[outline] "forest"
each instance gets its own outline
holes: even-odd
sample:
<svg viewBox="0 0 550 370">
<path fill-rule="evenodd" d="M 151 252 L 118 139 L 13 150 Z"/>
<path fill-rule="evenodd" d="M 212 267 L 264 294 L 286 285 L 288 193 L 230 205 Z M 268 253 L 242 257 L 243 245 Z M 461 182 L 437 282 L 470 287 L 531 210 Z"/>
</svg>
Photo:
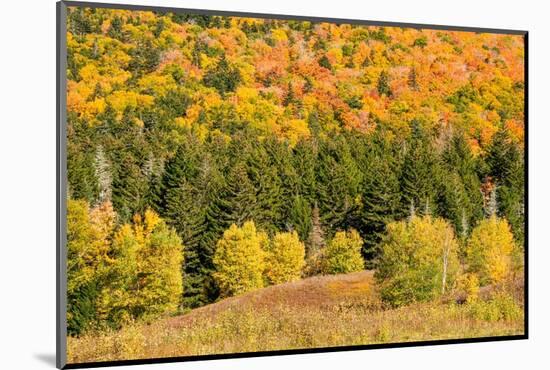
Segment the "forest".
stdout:
<svg viewBox="0 0 550 370">
<path fill-rule="evenodd" d="M 251 341 L 228 347 L 212 339 L 235 335 L 235 328 L 200 339 L 212 347 L 190 352 L 202 324 L 186 328 L 184 344 L 164 351 L 151 349 L 145 331 L 174 316 L 185 321 L 210 310 L 227 319 L 235 306 L 221 314 L 214 307 L 256 294 L 296 289 L 316 281 L 318 290 L 342 283 L 342 291 L 354 292 L 353 278 L 373 288 L 336 304 L 342 317 L 379 317 L 403 310 L 422 313 L 427 321 L 445 316 L 468 321 L 468 332 L 446 327 L 436 338 L 515 334 L 523 332 L 523 274 L 525 227 L 524 80 L 524 37 L 513 35 L 250 18 L 70 7 L 67 22 L 68 269 L 67 314 L 70 359 L 75 362 L 248 350 L 266 350 L 400 341 L 408 338 L 433 339 L 416 333 L 393 337 L 385 320 L 375 333 L 319 341 L 250 346 Z M 303 318 L 294 323 L 307 332 L 328 316 L 320 301 L 318 321 Z M 113 354 L 117 339 L 125 349 Z M 282 323 L 294 315 L 280 313 Z M 251 303 L 251 313 L 264 310 Z M 412 329 L 390 327 L 392 332 Z M 270 314 L 281 308 L 273 303 Z"/>
</svg>

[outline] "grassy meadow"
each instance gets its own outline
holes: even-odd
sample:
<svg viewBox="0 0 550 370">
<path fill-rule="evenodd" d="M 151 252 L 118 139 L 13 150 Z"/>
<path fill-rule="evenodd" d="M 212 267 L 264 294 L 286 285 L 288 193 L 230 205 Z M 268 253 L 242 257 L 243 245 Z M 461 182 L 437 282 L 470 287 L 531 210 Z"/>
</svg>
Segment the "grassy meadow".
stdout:
<svg viewBox="0 0 550 370">
<path fill-rule="evenodd" d="M 227 299 L 192 311 L 186 314 L 165 318 L 154 322 L 130 325 L 118 331 L 93 333 L 78 338 L 68 338 L 68 356 L 70 363 L 201 355 L 216 353 L 231 353 L 312 348 L 449 339 L 485 337 L 523 334 L 524 326 L 522 287 L 517 283 L 515 298 L 499 297 L 498 293 L 493 292 L 476 302 L 459 304 L 449 297 L 436 302 L 419 303 L 394 309 L 385 308 L 380 300 L 373 281 L 372 272 L 366 271 L 356 273 L 309 278 L 298 282 L 274 286 L 240 296 Z"/>
</svg>

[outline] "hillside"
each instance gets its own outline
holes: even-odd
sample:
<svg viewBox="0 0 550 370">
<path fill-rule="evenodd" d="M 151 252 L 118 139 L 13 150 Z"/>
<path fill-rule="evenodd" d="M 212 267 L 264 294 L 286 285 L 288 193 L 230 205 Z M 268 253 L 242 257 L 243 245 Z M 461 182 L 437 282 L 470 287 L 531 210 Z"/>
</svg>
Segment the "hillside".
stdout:
<svg viewBox="0 0 550 370">
<path fill-rule="evenodd" d="M 112 110 L 118 120 L 126 115 L 126 124 L 148 127 L 162 122 L 170 128 L 190 128 L 203 138 L 209 132 L 219 130 L 228 135 L 244 125 L 257 130 L 259 135 L 274 134 L 293 143 L 320 130 L 333 135 L 343 128 L 369 132 L 381 123 L 405 134 L 411 120 L 419 120 L 431 128 L 452 125 L 466 130 L 473 147 L 485 147 L 500 125 L 508 125 L 521 139 L 523 127 L 523 40 L 521 36 L 392 27 L 359 26 L 323 23 L 97 9 L 93 11 L 77 9 L 69 13 L 68 35 L 69 59 L 68 110 L 91 126 L 104 125 L 107 111 Z"/>
<path fill-rule="evenodd" d="M 525 224 L 524 83 L 524 37 L 517 35 L 138 11 L 73 7 L 67 13 L 67 281 L 67 327 L 70 362 L 260 351 L 512 334 L 523 331 L 522 284 L 507 284 L 523 272 Z M 376 269 L 376 286 L 372 274 L 364 269 Z"/>
<path fill-rule="evenodd" d="M 523 131 L 524 112 L 523 40 L 521 36 L 418 29 L 100 9 L 70 8 L 67 27 L 68 197 L 99 218 L 116 222 L 103 225 L 110 233 L 95 233 L 100 246 L 111 245 L 110 254 L 117 254 L 109 239 L 151 209 L 178 235 L 184 248 L 182 295 L 176 285 L 167 308 L 196 308 L 219 300 L 219 290 L 212 276 L 217 243 L 229 227 L 253 220 L 256 228 L 271 235 L 295 230 L 308 255 L 340 231 L 355 229 L 362 239 L 361 255 L 371 268 L 388 223 L 407 219 L 413 213 L 443 218 L 452 224 L 455 234 L 465 238 L 488 215 L 495 213 L 510 224 L 516 243 L 522 245 L 524 232 Z M 99 289 L 94 283 L 75 286 L 71 294 L 70 333 L 80 333 L 102 321 L 117 325 L 125 315 L 135 318 L 149 308 L 130 309 L 124 315 L 113 307 L 88 309 L 87 300 L 98 302 Z M 325 236 L 316 246 L 311 242 L 317 234 Z M 96 210 L 107 210 L 100 218 Z M 105 262 L 99 253 L 98 266 Z M 95 256 L 103 247 L 89 252 Z"/>
<path fill-rule="evenodd" d="M 474 304 L 447 304 L 440 302 L 416 304 L 395 309 L 383 309 L 377 296 L 372 272 L 365 271 L 351 274 L 314 277 L 295 282 L 272 286 L 195 309 L 184 315 L 162 319 L 149 324 L 142 324 L 126 327 L 120 331 L 86 335 L 80 338 L 69 337 L 69 362 L 81 362 L 144 358 L 305 348 L 441 339 L 511 335 L 523 333 L 523 312 L 512 302 L 496 298 Z"/>
</svg>

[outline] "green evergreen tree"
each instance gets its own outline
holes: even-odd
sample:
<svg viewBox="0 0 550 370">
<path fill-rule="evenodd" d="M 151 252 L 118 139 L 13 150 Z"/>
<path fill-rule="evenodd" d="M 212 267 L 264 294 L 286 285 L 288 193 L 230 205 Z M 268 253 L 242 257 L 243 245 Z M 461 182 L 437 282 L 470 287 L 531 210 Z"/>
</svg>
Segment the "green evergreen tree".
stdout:
<svg viewBox="0 0 550 370">
<path fill-rule="evenodd" d="M 266 231 L 276 231 L 282 223 L 282 215 L 284 198 L 282 196 L 283 191 L 281 180 L 278 174 L 278 170 L 272 162 L 273 158 L 266 150 L 265 145 L 257 146 L 248 153 L 246 164 L 246 172 L 254 189 L 256 205 L 252 219 L 259 228 Z"/>
<path fill-rule="evenodd" d="M 85 9 L 80 7 L 73 8 L 68 8 L 68 30 L 74 35 L 83 36 L 88 33 L 92 32 L 92 25 L 89 17 L 85 13 Z"/>
<path fill-rule="evenodd" d="M 345 229 L 352 227 L 357 216 L 357 211 L 360 205 L 360 186 L 362 179 L 362 175 L 351 153 L 350 147 L 344 137 L 339 137 L 323 144 L 319 152 L 319 156 L 317 174 L 317 188 L 319 204 L 319 208 L 321 212 L 323 224 L 330 230 Z"/>
<path fill-rule="evenodd" d="M 389 83 L 389 76 L 387 72 L 386 71 L 382 71 L 378 79 L 377 84 L 377 89 L 379 94 L 381 95 L 385 95 L 389 97 L 393 96 L 392 95 L 392 92 Z"/>
<path fill-rule="evenodd" d="M 206 303 L 202 287 L 204 280 L 203 268 L 200 257 L 200 250 L 199 250 L 201 238 L 206 226 L 205 221 L 204 209 L 202 204 L 200 191 L 194 188 L 190 183 L 183 179 L 179 187 L 168 189 L 166 196 L 166 205 L 165 216 L 170 220 L 170 224 L 176 231 L 182 240 L 185 250 L 184 249 L 185 259 L 183 269 L 184 273 L 183 280 L 184 285 L 183 294 L 183 306 L 193 308 Z"/>
<path fill-rule="evenodd" d="M 112 20 L 108 31 L 108 35 L 109 37 L 117 39 L 123 41 L 123 33 L 122 31 L 123 21 L 121 17 L 115 16 Z"/>
<path fill-rule="evenodd" d="M 398 165 L 396 159 L 388 149 L 387 144 L 381 139 L 379 144 L 375 144 L 374 150 L 369 153 L 368 167 L 365 166 L 366 171 L 362 197 L 363 203 L 361 211 L 361 225 L 359 230 L 363 237 L 364 241 L 363 255 L 367 261 L 367 266 L 372 267 L 375 259 L 378 255 L 378 246 L 385 232 L 387 224 L 395 220 L 400 216 L 401 197 L 399 179 L 398 175 L 399 171 Z"/>
<path fill-rule="evenodd" d="M 226 59 L 224 55 L 218 63 L 215 68 L 211 69 L 205 75 L 203 79 L 204 84 L 209 87 L 213 87 L 217 89 L 219 93 L 223 95 L 229 92 L 233 92 L 241 82 L 241 77 L 240 73 L 238 69 L 229 65 L 228 61 Z"/>
<path fill-rule="evenodd" d="M 83 151 L 69 144 L 68 147 L 67 163 L 68 171 L 68 188 L 69 196 L 74 199 L 84 199 L 91 203 L 94 203 L 98 197 L 99 189 L 95 171 L 93 165 L 94 157 L 93 153 Z"/>
<path fill-rule="evenodd" d="M 297 174 L 296 192 L 302 196 L 311 204 L 317 199 L 316 182 L 317 149 L 315 141 L 310 140 L 302 140 L 294 147 L 292 155 L 292 160 L 296 175 Z"/>
<path fill-rule="evenodd" d="M 288 215 L 287 224 L 287 229 L 295 230 L 298 234 L 299 238 L 303 241 L 307 240 L 309 236 L 312 229 L 312 207 L 304 197 L 300 195 L 296 195 L 292 197 L 290 210 Z"/>
<path fill-rule="evenodd" d="M 455 133 L 442 154 L 444 173 L 443 177 L 445 180 L 442 185 L 440 202 L 438 207 L 441 215 L 451 221 L 458 236 L 465 237 L 469 236 L 467 230 L 483 218 L 483 196 L 481 192 L 481 182 L 478 176 L 478 162 L 473 156 L 470 147 L 461 133 Z"/>
<path fill-rule="evenodd" d="M 330 71 L 331 69 L 332 71 L 332 66 L 329 60 L 326 55 L 324 55 L 318 60 L 318 64 L 322 67 L 325 68 Z"/>
<path fill-rule="evenodd" d="M 485 160 L 488 166 L 489 174 L 497 186 L 496 197 L 498 200 L 498 208 L 497 212 L 498 216 L 506 218 L 510 223 L 512 230 L 517 241 L 523 244 L 524 234 L 524 167 L 522 151 L 512 139 L 508 130 L 504 126 L 494 135 L 491 143 L 488 147 Z"/>
<path fill-rule="evenodd" d="M 148 183 L 147 178 L 143 175 L 140 165 L 136 163 L 136 159 L 129 153 L 119 151 L 114 154 L 115 158 L 112 162 L 119 164 L 114 173 L 112 187 L 112 202 L 114 207 L 117 212 L 119 217 L 122 222 L 129 222 L 134 214 L 145 211 L 147 188 L 148 190 Z"/>
<path fill-rule="evenodd" d="M 402 204 L 403 214 L 407 214 L 412 204 L 417 211 L 421 214 L 432 212 L 437 198 L 437 192 L 440 179 L 440 172 L 438 160 L 433 147 L 428 137 L 416 123 L 413 125 L 413 132 L 405 144 L 406 148 L 400 182 L 402 195 Z"/>
<path fill-rule="evenodd" d="M 454 228 L 456 234 L 463 237 L 467 236 L 467 230 L 470 223 L 470 206 L 468 196 L 463 183 L 459 175 L 455 172 L 446 172 L 444 175 L 445 181 L 441 192 L 442 194 L 440 202 L 439 212 L 442 217 L 450 221 Z"/>
</svg>

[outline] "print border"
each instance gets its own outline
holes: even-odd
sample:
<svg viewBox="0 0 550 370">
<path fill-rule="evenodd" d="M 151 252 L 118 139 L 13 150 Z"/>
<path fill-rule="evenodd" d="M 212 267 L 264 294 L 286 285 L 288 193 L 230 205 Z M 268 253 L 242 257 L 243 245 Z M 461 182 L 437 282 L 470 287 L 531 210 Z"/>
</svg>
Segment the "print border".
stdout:
<svg viewBox="0 0 550 370">
<path fill-rule="evenodd" d="M 528 197 L 528 112 L 528 30 L 519 30 L 472 27 L 363 20 L 257 13 L 225 11 L 108 3 L 73 1 L 61 1 L 56 3 L 56 43 L 57 51 L 56 76 L 56 129 L 57 133 L 56 152 L 56 174 L 57 178 L 56 193 L 56 226 L 57 230 L 56 267 L 56 366 L 60 369 L 69 369 L 181 362 L 253 357 L 271 356 L 393 348 L 505 341 L 516 340 L 524 340 L 529 338 L 528 303 L 529 250 L 528 245 L 529 208 Z M 210 15 L 309 21 L 314 22 L 394 27 L 517 35 L 524 36 L 524 125 L 525 129 L 524 140 L 524 206 L 525 222 L 524 245 L 524 334 L 518 335 L 419 341 L 300 349 L 219 354 L 112 361 L 67 364 L 67 346 L 66 297 L 67 281 L 66 260 L 67 256 L 66 213 L 67 175 L 66 130 L 67 124 L 66 103 L 67 69 L 66 31 L 67 7 L 80 7 L 118 9 Z"/>
</svg>

